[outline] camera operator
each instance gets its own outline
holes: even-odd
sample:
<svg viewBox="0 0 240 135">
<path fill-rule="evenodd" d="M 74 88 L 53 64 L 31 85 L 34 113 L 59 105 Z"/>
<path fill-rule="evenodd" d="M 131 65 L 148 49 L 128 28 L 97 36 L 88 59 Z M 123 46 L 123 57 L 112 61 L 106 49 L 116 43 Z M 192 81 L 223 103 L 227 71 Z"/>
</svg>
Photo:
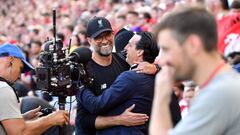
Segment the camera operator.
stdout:
<svg viewBox="0 0 240 135">
<path fill-rule="evenodd" d="M 55 125 L 59 125 L 61 126 L 69 121 L 68 117 L 68 113 L 65 111 L 57 111 L 53 113 L 43 117 L 41 117 L 35 120 L 28 121 L 24 121 L 24 120 L 20 112 L 19 104 L 19 100 L 17 95 L 12 85 L 19 77 L 22 71 L 23 72 L 29 71 L 33 69 L 31 65 L 27 62 L 25 57 L 23 53 L 17 46 L 10 44 L 4 44 L 0 46 L 0 79 L 1 77 L 0 83 L 0 87 L 1 91 L 0 98 L 0 134 L 3 135 L 7 134 L 10 135 L 37 135 L 42 133 L 50 127 Z"/>
</svg>

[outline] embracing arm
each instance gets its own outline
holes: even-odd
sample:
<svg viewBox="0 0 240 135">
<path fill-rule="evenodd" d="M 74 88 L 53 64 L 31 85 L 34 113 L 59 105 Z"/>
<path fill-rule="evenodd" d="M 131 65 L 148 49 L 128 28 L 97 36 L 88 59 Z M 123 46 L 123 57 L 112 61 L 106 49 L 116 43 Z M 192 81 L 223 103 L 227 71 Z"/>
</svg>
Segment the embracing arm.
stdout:
<svg viewBox="0 0 240 135">
<path fill-rule="evenodd" d="M 136 113 L 130 112 L 134 109 L 135 105 L 133 105 L 125 110 L 122 114 L 115 116 L 96 116 L 92 114 L 91 114 L 80 104 L 78 104 L 77 119 L 75 120 L 80 122 L 75 122 L 80 125 L 76 125 L 77 127 L 80 126 L 85 129 L 102 129 L 120 125 L 127 126 L 132 126 L 141 125 L 145 123 L 149 118 L 146 114 Z M 80 123 L 85 123 L 83 124 Z"/>
<path fill-rule="evenodd" d="M 136 83 L 131 75 L 127 74 L 130 72 L 125 72 L 121 74 L 111 86 L 111 87 L 104 91 L 101 95 L 97 96 L 94 95 L 91 91 L 86 89 L 79 92 L 78 94 L 78 98 L 82 105 L 90 112 L 96 114 L 100 114 L 106 112 L 110 109 L 122 103 L 131 97 L 134 92 L 136 85 Z"/>
<path fill-rule="evenodd" d="M 137 68 L 132 69 L 138 73 L 143 73 L 151 75 L 157 74 L 161 69 L 161 67 L 157 64 L 155 64 L 147 62 L 143 61 L 145 62 L 136 62 L 134 63 L 138 64 Z"/>
<path fill-rule="evenodd" d="M 132 105 L 132 106 L 126 109 L 122 114 L 115 116 L 98 116 L 95 122 L 95 125 L 97 129 L 109 128 L 110 127 L 122 125 L 125 126 L 135 126 L 144 124 L 148 119 L 149 118 L 146 114 L 136 113 L 130 112 L 134 109 L 135 105 Z"/>
</svg>

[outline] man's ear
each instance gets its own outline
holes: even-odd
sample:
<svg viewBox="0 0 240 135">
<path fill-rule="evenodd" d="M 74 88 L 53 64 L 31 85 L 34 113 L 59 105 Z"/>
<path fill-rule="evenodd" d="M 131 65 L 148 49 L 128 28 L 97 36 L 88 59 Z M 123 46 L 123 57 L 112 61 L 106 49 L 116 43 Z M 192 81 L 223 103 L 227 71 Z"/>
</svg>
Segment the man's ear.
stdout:
<svg viewBox="0 0 240 135">
<path fill-rule="evenodd" d="M 12 65 L 12 63 L 14 59 L 11 55 L 8 59 L 9 59 L 9 67 L 13 66 Z"/>
<path fill-rule="evenodd" d="M 87 40 L 90 45 L 91 43 L 92 39 L 88 37 L 87 36 Z"/>
<path fill-rule="evenodd" d="M 199 36 L 195 35 L 190 35 L 187 40 L 188 40 L 188 46 L 189 52 L 190 52 L 194 55 L 198 54 L 201 49 L 202 51 L 203 47 L 202 42 Z"/>
<path fill-rule="evenodd" d="M 141 50 L 141 49 L 137 51 L 137 55 L 138 57 L 143 55 L 144 51 L 145 50 Z"/>
</svg>

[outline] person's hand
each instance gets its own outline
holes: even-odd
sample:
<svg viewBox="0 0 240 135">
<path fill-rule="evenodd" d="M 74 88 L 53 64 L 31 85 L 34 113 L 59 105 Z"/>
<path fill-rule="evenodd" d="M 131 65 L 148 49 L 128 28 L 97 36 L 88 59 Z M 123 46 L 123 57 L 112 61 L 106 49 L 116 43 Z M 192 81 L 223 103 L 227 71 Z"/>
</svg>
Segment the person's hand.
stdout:
<svg viewBox="0 0 240 135">
<path fill-rule="evenodd" d="M 157 97 L 162 101 L 166 102 L 170 102 L 172 92 L 173 92 L 172 88 L 173 88 L 174 81 L 174 77 L 175 71 L 172 67 L 167 66 L 163 66 L 165 67 L 162 67 L 161 71 L 156 75 L 155 82 L 155 97 Z"/>
<path fill-rule="evenodd" d="M 58 125 L 63 126 L 64 124 L 68 124 L 69 122 L 69 115 L 67 111 L 63 110 L 58 110 L 60 111 L 56 111 L 46 116 L 48 118 L 49 122 L 53 124 L 54 125 Z"/>
<path fill-rule="evenodd" d="M 118 116 L 119 124 L 119 125 L 130 126 L 135 126 L 144 124 L 147 120 L 148 122 L 149 117 L 145 114 L 137 113 L 130 112 L 134 109 L 135 105 L 134 103 L 133 105 L 125 110 L 122 114 Z"/>
<path fill-rule="evenodd" d="M 41 107 L 40 105 L 39 107 L 38 107 L 23 114 L 22 115 L 25 121 L 26 120 L 30 120 L 37 119 L 42 113 L 41 111 L 40 113 Z"/>
<path fill-rule="evenodd" d="M 136 71 L 138 73 L 153 74 L 155 74 L 157 71 L 157 69 L 155 65 L 147 62 L 135 62 L 135 64 L 138 64 L 137 68 L 133 69 L 133 71 Z"/>
</svg>

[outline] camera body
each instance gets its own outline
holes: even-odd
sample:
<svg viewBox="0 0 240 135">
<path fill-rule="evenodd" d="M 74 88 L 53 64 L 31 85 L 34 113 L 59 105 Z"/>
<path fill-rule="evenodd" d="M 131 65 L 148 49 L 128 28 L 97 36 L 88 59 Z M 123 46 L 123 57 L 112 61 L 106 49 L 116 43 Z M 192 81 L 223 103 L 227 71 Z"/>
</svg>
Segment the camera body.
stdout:
<svg viewBox="0 0 240 135">
<path fill-rule="evenodd" d="M 49 92 L 52 96 L 63 96 L 63 97 L 75 95 L 77 91 L 85 85 L 89 85 L 92 83 L 92 79 L 86 74 L 84 63 L 86 63 L 91 57 L 91 51 L 87 47 L 83 48 L 78 48 L 78 50 L 74 51 L 69 55 L 68 49 L 67 48 L 63 48 L 63 44 L 61 40 L 57 39 L 54 44 L 54 40 L 47 41 L 44 45 L 44 50 L 40 55 L 39 57 L 40 61 L 40 65 L 36 68 L 37 86 L 39 88 L 42 90 Z"/>
</svg>

